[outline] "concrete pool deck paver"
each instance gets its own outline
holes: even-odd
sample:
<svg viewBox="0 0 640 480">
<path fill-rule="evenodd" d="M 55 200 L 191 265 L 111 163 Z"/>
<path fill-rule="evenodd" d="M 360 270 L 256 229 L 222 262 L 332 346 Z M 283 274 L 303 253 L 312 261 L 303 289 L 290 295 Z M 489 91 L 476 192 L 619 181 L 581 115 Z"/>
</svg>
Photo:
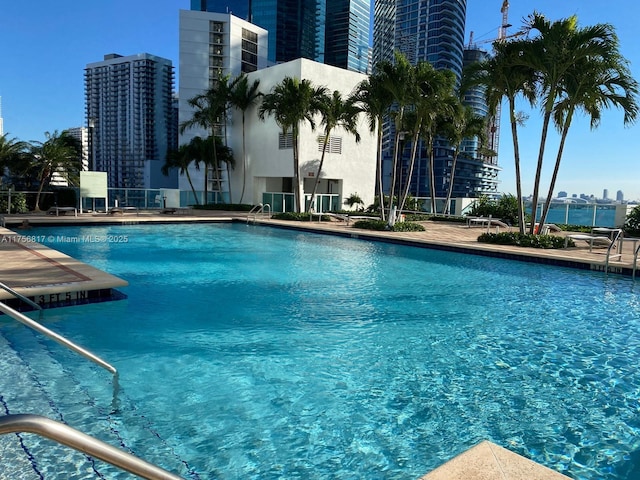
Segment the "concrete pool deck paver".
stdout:
<svg viewBox="0 0 640 480">
<path fill-rule="evenodd" d="M 119 288 L 128 285 L 126 281 L 78 261 L 51 248 L 29 241 L 20 241 L 19 236 L 28 237 L 29 229 L 19 229 L 25 219 L 32 225 L 79 225 L 202 222 L 225 222 L 247 220 L 247 213 L 203 212 L 197 215 L 173 216 L 140 213 L 132 217 L 98 216 L 87 214 L 76 217 L 53 217 L 30 215 L 5 217 L 5 221 L 14 231 L 0 227 L 0 280 L 38 302 L 52 303 L 72 292 Z M 589 252 L 588 247 L 559 250 L 546 250 L 497 245 L 479 244 L 476 239 L 483 230 L 459 224 L 440 222 L 425 222 L 426 232 L 374 232 L 356 229 L 341 222 L 287 222 L 257 217 L 250 218 L 257 223 L 291 229 L 336 234 L 349 237 L 396 242 L 432 248 L 554 264 L 586 269 L 599 270 L 603 268 L 605 257 L 602 249 Z M 538 480 L 561 480 L 567 477 L 490 442 L 485 441 L 466 451 L 424 476 L 419 480 L 522 480 L 534 478 Z M 629 273 L 633 262 L 633 246 L 625 244 L 622 259 L 609 262 L 616 273 Z M 0 301 L 13 298 L 8 292 L 0 291 Z"/>
</svg>

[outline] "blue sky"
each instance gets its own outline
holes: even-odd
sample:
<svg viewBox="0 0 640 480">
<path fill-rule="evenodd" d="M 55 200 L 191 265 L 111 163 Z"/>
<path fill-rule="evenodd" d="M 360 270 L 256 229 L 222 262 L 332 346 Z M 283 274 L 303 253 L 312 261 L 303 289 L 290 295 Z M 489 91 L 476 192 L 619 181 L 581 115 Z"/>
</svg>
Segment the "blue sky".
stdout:
<svg viewBox="0 0 640 480">
<path fill-rule="evenodd" d="M 0 10 L 0 92 L 5 133 L 23 140 L 43 140 L 45 131 L 59 130 L 84 124 L 84 98 L 83 75 L 86 64 L 102 60 L 104 54 L 115 53 L 126 55 L 145 52 L 171 59 L 178 69 L 178 9 L 189 9 L 190 0 L 117 0 L 86 2 L 75 0 L 33 0 L 29 1 L 4 1 Z M 640 200 L 640 168 L 636 159 L 640 125 L 624 128 L 620 111 L 611 111 L 604 114 L 601 126 L 593 132 L 585 118 L 576 119 L 569 134 L 556 190 L 574 194 L 587 193 L 601 197 L 605 187 L 614 199 L 616 190 L 622 190 L 628 200 Z M 630 61 L 633 76 L 640 79 L 640 51 L 637 46 L 637 19 L 640 13 L 640 5 L 630 0 L 618 0 L 606 3 L 589 0 L 511 0 L 509 12 L 510 33 L 514 33 L 527 15 L 536 10 L 553 20 L 577 14 L 580 24 L 611 23 L 616 27 L 623 55 Z M 472 30 L 476 41 L 495 39 L 502 19 L 500 11 L 502 0 L 467 0 L 467 41 Z M 531 111 L 521 135 L 524 194 L 531 194 L 539 143 L 541 123 L 539 111 Z M 499 154 L 501 191 L 514 193 L 515 189 L 512 143 L 508 123 L 503 120 Z M 553 131 L 548 147 L 542 187 L 546 191 L 557 144 L 557 137 Z"/>
</svg>

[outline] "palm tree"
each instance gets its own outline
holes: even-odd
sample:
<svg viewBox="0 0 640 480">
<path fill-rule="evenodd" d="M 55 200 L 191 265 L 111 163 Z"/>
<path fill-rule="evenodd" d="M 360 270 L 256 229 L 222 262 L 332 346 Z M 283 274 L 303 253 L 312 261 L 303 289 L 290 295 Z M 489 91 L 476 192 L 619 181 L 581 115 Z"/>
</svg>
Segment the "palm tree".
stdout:
<svg viewBox="0 0 640 480">
<path fill-rule="evenodd" d="M 15 138 L 9 138 L 9 134 L 0 135 L 0 179 L 4 174 L 6 169 L 10 170 L 20 169 L 20 164 L 24 162 L 26 158 L 26 153 L 29 146 L 26 142 L 20 141 Z"/>
<path fill-rule="evenodd" d="M 532 217 L 530 233 L 534 233 L 541 176 L 548 131 L 555 105 L 561 94 L 564 83 L 576 64 L 582 64 L 584 60 L 595 61 L 608 58 L 612 53 L 617 52 L 618 45 L 614 29 L 610 25 L 600 24 L 590 27 L 578 28 L 577 17 L 573 16 L 553 22 L 548 21 L 542 14 L 535 12 L 528 19 L 525 28 L 528 32 L 537 31 L 540 35 L 530 43 L 530 47 L 522 58 L 523 64 L 533 68 L 538 73 L 542 98 L 543 123 L 532 200 Z"/>
<path fill-rule="evenodd" d="M 421 140 L 425 143 L 429 161 L 431 208 L 432 213 L 436 211 L 435 182 L 435 158 L 434 145 L 436 137 L 444 120 L 451 118 L 454 106 L 460 102 L 453 94 L 456 80 L 454 73 L 448 70 L 437 70 L 430 64 L 426 62 L 420 62 L 414 68 L 413 79 L 414 83 L 409 86 L 415 114 L 416 123 L 412 129 L 414 133 L 412 150 L 404 193 L 400 205 L 400 211 L 404 208 L 409 192 L 411 179 L 415 162 L 417 147 Z"/>
<path fill-rule="evenodd" d="M 385 220 L 386 213 L 385 212 L 382 170 L 383 128 L 384 120 L 393 102 L 393 95 L 384 87 L 381 74 L 377 71 L 367 79 L 362 81 L 356 88 L 355 98 L 357 107 L 365 114 L 368 121 L 369 129 L 370 133 L 377 132 L 377 147 L 376 170 L 377 195 L 379 199 L 381 219 Z"/>
<path fill-rule="evenodd" d="M 242 189 L 239 203 L 243 203 L 246 185 L 247 169 L 247 164 L 245 142 L 245 124 L 245 114 L 248 109 L 257 103 L 258 98 L 263 94 L 259 90 L 259 85 L 260 81 L 256 79 L 250 85 L 246 75 L 242 74 L 233 82 L 230 94 L 229 101 L 231 105 L 242 112 L 242 154 L 243 174 Z"/>
<path fill-rule="evenodd" d="M 165 176 L 169 174 L 170 169 L 177 168 L 180 175 L 186 175 L 188 181 L 193 193 L 196 204 L 201 205 L 190 175 L 189 168 L 190 164 L 194 163 L 196 170 L 199 170 L 200 161 L 194 155 L 192 144 L 194 139 L 192 139 L 190 144 L 184 144 L 179 146 L 177 150 L 171 150 L 167 152 L 167 156 L 164 164 L 161 169 L 162 172 Z"/>
<path fill-rule="evenodd" d="M 503 98 L 508 101 L 509 117 L 513 144 L 516 187 L 516 195 L 518 203 L 518 219 L 520 234 L 525 232 L 525 220 L 522 190 L 518 133 L 518 125 L 522 123 L 523 117 L 516 109 L 516 101 L 521 96 L 532 106 L 536 101 L 536 72 L 532 67 L 522 63 L 522 56 L 530 47 L 530 40 L 522 39 L 505 42 L 497 42 L 493 43 L 494 53 L 493 57 L 469 67 L 466 73 L 469 85 L 478 85 L 484 87 L 490 117 L 496 117 Z"/>
<path fill-rule="evenodd" d="M 310 123 L 311 129 L 315 130 L 314 116 L 322 110 L 319 100 L 327 92 L 326 87 L 314 87 L 310 81 L 306 79 L 302 80 L 291 77 L 285 77 L 280 83 L 274 86 L 270 92 L 264 96 L 259 111 L 259 116 L 262 121 L 268 116 L 273 116 L 276 122 L 282 128 L 282 134 L 286 137 L 290 131 L 292 135 L 293 157 L 293 177 L 295 204 L 294 209 L 298 212 L 302 211 L 301 204 L 301 194 L 299 162 L 299 140 L 300 128 L 305 121 Z"/>
<path fill-rule="evenodd" d="M 394 63 L 384 61 L 377 64 L 377 73 L 382 86 L 391 96 L 393 100 L 389 115 L 394 121 L 395 130 L 391 179 L 389 215 L 392 213 L 396 186 L 399 177 L 398 173 L 399 165 L 399 157 L 402 151 L 400 147 L 401 140 L 405 135 L 403 128 L 406 124 L 404 117 L 405 111 L 412 103 L 413 97 L 413 93 L 408 86 L 415 84 L 414 79 L 414 68 L 403 54 L 395 52 Z M 395 218 L 390 218 L 390 222 L 395 222 Z"/>
<path fill-rule="evenodd" d="M 452 115 L 442 131 L 444 136 L 448 141 L 453 150 L 451 170 L 451 176 L 449 180 L 449 186 L 443 212 L 445 215 L 450 213 L 450 203 L 454 184 L 457 161 L 464 139 L 477 137 L 481 145 L 486 141 L 486 119 L 476 114 L 471 107 L 463 105 L 460 101 L 453 106 Z"/>
<path fill-rule="evenodd" d="M 598 60 L 591 58 L 576 63 L 569 71 L 562 85 L 561 99 L 557 102 L 554 108 L 554 123 L 561 132 L 561 137 L 548 193 L 539 222 L 540 230 L 544 226 L 549 209 L 561 161 L 565 143 L 574 113 L 579 109 L 584 111 L 590 118 L 590 125 L 592 129 L 598 128 L 600 122 L 602 109 L 612 106 L 621 108 L 624 113 L 624 124 L 628 125 L 634 123 L 638 115 L 638 84 L 632 77 L 626 60 L 616 52 L 612 52 L 607 58 Z"/>
<path fill-rule="evenodd" d="M 220 74 L 212 87 L 202 93 L 186 101 L 194 110 L 191 118 L 180 125 L 180 132 L 183 133 L 189 128 L 199 127 L 209 132 L 212 137 L 219 137 L 222 133 L 222 126 L 225 122 L 230 94 L 229 80 L 230 76 Z M 208 173 L 209 167 L 214 167 L 213 173 L 219 183 L 217 166 L 220 164 L 217 157 L 217 146 L 218 142 L 213 142 L 209 158 L 203 160 L 205 165 L 204 186 L 204 203 L 208 203 Z"/>
<path fill-rule="evenodd" d="M 49 184 L 53 175 L 57 174 L 66 179 L 69 184 L 78 185 L 79 173 L 81 166 L 81 155 L 78 149 L 78 142 L 65 131 L 60 134 L 56 131 L 52 133 L 45 132 L 46 141 L 42 142 L 34 142 L 31 148 L 29 171 L 33 171 L 39 183 L 34 211 L 40 211 L 39 203 L 41 194 L 45 186 Z"/>
<path fill-rule="evenodd" d="M 320 113 L 322 117 L 320 124 L 324 125 L 323 144 L 321 158 L 316 175 L 309 205 L 309 209 L 313 208 L 316 194 L 320 179 L 331 132 L 336 128 L 343 128 L 346 132 L 355 135 L 356 144 L 360 142 L 361 138 L 357 128 L 357 120 L 359 111 L 355 104 L 355 97 L 350 97 L 343 101 L 341 93 L 335 90 L 331 96 L 325 95 L 318 99 L 321 103 Z"/>
</svg>

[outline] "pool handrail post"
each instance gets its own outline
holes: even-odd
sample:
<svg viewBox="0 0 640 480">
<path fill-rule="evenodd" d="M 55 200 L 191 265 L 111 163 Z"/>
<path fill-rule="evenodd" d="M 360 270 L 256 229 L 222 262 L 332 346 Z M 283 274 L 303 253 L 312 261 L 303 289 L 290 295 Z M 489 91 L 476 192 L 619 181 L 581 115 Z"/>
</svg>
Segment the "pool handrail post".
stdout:
<svg viewBox="0 0 640 480">
<path fill-rule="evenodd" d="M 0 434 L 15 433 L 31 433 L 44 437 L 115 466 L 146 479 L 151 480 L 183 480 L 182 478 L 164 469 L 77 430 L 67 425 L 42 416 L 30 414 L 15 414 L 11 415 L 0 416 Z"/>
</svg>

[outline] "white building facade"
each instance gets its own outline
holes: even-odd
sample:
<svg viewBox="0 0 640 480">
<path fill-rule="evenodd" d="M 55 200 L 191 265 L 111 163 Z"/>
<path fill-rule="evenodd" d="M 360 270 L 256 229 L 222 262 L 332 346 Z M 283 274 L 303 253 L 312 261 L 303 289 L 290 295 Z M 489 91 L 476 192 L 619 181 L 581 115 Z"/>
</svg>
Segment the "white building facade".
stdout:
<svg viewBox="0 0 640 480">
<path fill-rule="evenodd" d="M 287 76 L 310 80 L 315 86 L 325 86 L 331 92 L 338 89 L 345 99 L 366 75 L 302 59 L 272 66 L 268 62 L 268 31 L 229 14 L 180 10 L 179 82 L 179 122 L 183 123 L 192 117 L 193 110 L 187 101 L 212 87 L 219 75 L 230 75 L 232 79 L 243 73 L 247 74 L 251 85 L 255 79 L 260 81 L 260 92 L 264 94 Z M 261 121 L 258 117 L 259 105 L 245 111 L 246 127 L 246 156 L 242 153 L 242 112 L 231 109 L 227 123 L 216 132 L 234 152 L 235 168 L 228 171 L 225 167 L 217 175 L 210 170 L 208 177 L 208 202 L 251 203 L 269 203 L 274 211 L 293 211 L 293 155 L 291 145 L 281 141 L 281 129 L 271 117 Z M 356 145 L 354 136 L 337 128 L 332 133 L 317 193 L 321 195 L 316 210 L 339 209 L 344 198 L 357 193 L 366 205 L 373 203 L 376 165 L 376 136 L 369 133 L 367 124 L 362 117 L 359 129 L 362 141 Z M 300 170 L 301 192 L 309 196 L 312 192 L 322 151 L 320 128 L 313 133 L 307 123 L 300 133 Z M 204 186 L 204 169 L 191 166 L 188 171 L 201 203 Z M 179 144 L 186 144 L 196 135 L 206 139 L 212 132 L 197 128 L 190 128 L 180 135 Z M 186 192 L 192 190 L 185 175 L 180 175 L 179 189 Z M 192 194 L 186 203 L 194 203 Z"/>
<path fill-rule="evenodd" d="M 193 110 L 188 101 L 196 96 L 204 93 L 213 86 L 219 77 L 228 75 L 233 78 L 243 73 L 252 72 L 267 66 L 267 31 L 259 27 L 230 14 L 185 10 L 179 10 L 179 124 L 183 123 L 192 117 Z M 215 172 L 210 168 L 207 176 L 208 180 L 207 189 L 209 198 L 204 202 L 203 195 L 205 174 L 204 169 L 190 168 L 191 178 L 201 203 L 229 201 L 229 188 L 226 167 L 223 165 L 219 172 Z M 207 138 L 212 132 L 201 128 L 189 128 L 179 135 L 179 145 L 186 144 L 196 136 Z M 185 175 L 179 177 L 179 190 L 190 192 L 191 188 Z M 221 125 L 215 133 L 222 138 L 225 134 Z M 186 203 L 194 203 L 193 195 L 189 192 Z"/>
<path fill-rule="evenodd" d="M 242 131 L 239 112 L 232 112 L 234 123 L 230 129 L 229 144 L 233 149 L 237 167 L 230 172 L 232 198 L 239 201 L 244 179 L 249 196 L 245 195 L 243 203 L 268 203 L 274 211 L 293 211 L 293 187 L 294 171 L 292 145 L 287 139 L 282 138 L 282 129 L 271 116 L 262 121 L 258 117 L 259 104 L 246 111 L 246 173 L 242 159 Z M 344 199 L 353 194 L 360 196 L 366 206 L 374 202 L 377 145 L 375 133 L 370 133 L 365 117 L 361 113 L 358 125 L 361 141 L 357 144 L 355 136 L 338 127 L 331 132 L 329 146 L 326 152 L 314 207 L 315 211 L 342 210 Z M 260 80 L 260 91 L 265 95 L 286 77 L 310 80 L 315 86 L 325 86 L 330 93 L 337 90 L 346 98 L 362 80 L 366 79 L 367 75 L 303 59 L 298 59 L 249 74 L 250 84 L 255 79 Z M 307 121 L 301 126 L 299 142 L 300 190 L 305 201 L 302 207 L 306 209 L 316 180 L 323 147 L 323 135 L 319 115 L 316 119 L 317 128 L 314 132 Z"/>
</svg>

